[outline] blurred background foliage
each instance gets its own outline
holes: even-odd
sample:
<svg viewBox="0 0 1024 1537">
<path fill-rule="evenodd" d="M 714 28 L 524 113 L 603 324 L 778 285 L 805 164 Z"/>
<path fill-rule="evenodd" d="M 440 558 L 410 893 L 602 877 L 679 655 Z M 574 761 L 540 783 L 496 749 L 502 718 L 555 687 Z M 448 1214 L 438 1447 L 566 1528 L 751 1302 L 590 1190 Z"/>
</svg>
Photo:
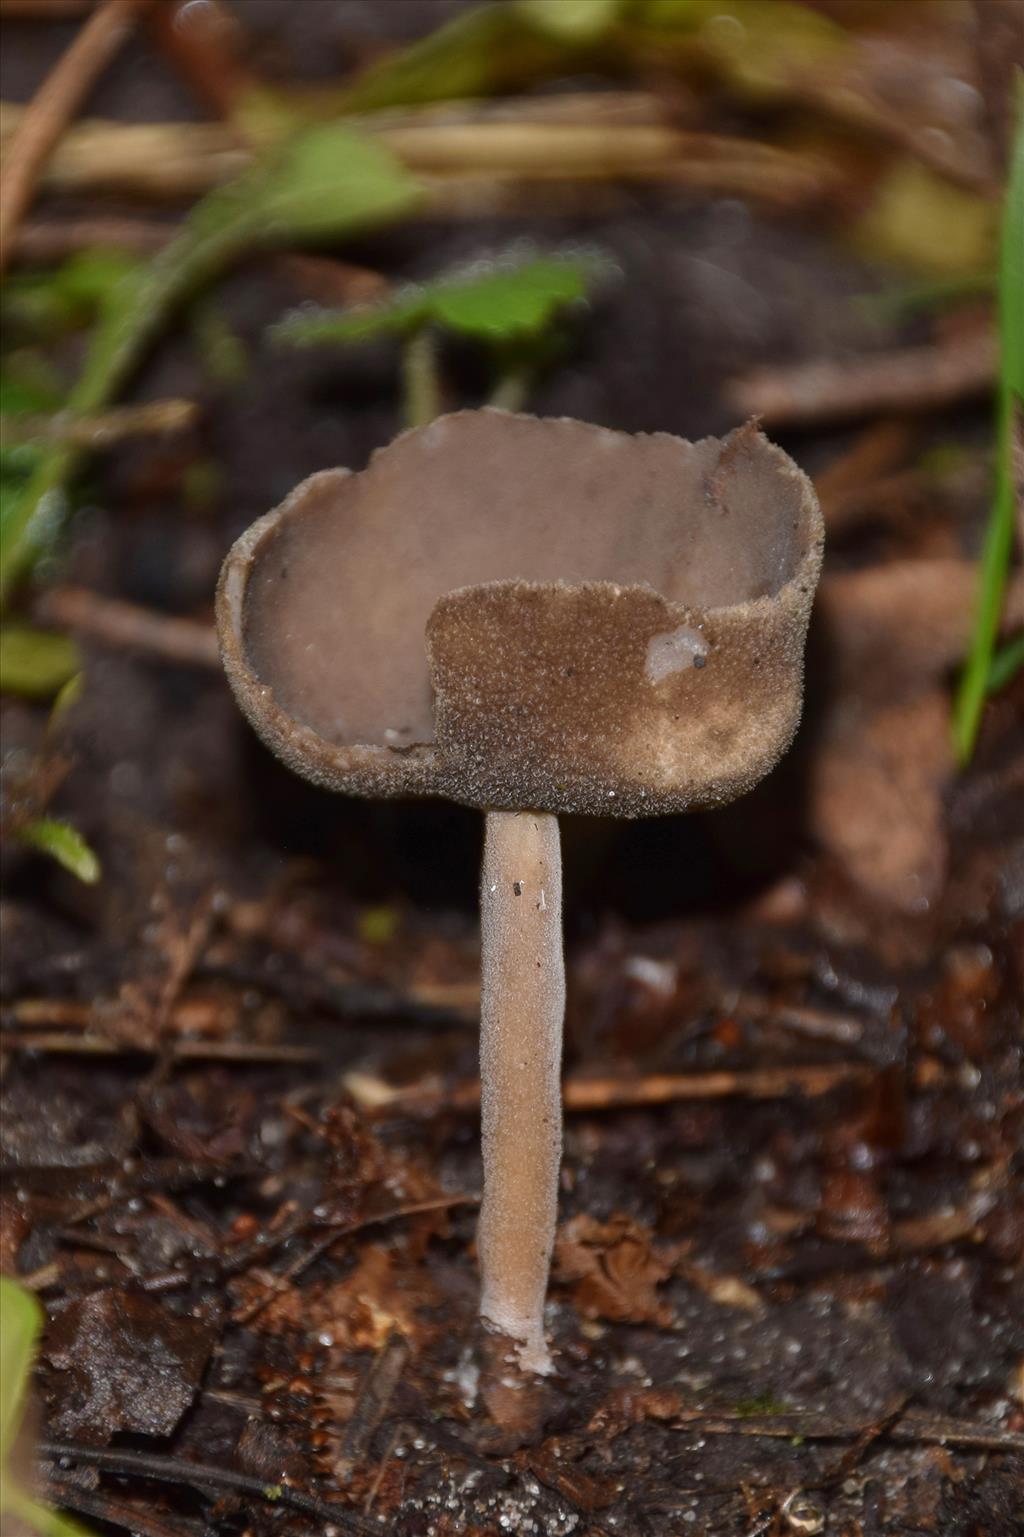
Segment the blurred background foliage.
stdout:
<svg viewBox="0 0 1024 1537">
<path fill-rule="evenodd" d="M 32 105 L 1 104 L 0 141 L 9 184 L 20 184 L 38 117 L 57 116 L 52 142 L 31 168 L 32 196 L 96 201 L 78 248 L 60 250 L 59 228 L 7 208 L 2 293 L 0 599 L 19 621 L 2 632 L 4 688 L 36 697 L 59 686 L 59 637 L 31 630 L 24 607 L 33 585 L 50 579 L 92 455 L 119 443 L 187 430 L 198 409 L 190 399 L 121 404 L 151 346 L 175 316 L 187 319 L 205 368 L 229 390 L 252 364 L 218 310 L 216 283 L 257 249 L 335 248 L 388 225 L 549 209 L 559 201 L 598 212 L 625 190 L 749 201 L 764 217 L 815 225 L 883 277 L 864 309 L 877 336 L 933 332 L 937 371 L 984 377 L 986 309 L 996 294 L 1001 329 L 997 487 L 983 561 L 975 636 L 956 703 L 955 742 L 961 762 L 969 759 L 985 698 L 1015 673 L 1019 643 L 996 653 L 1013 540 L 1013 437 L 1020 386 L 1020 141 L 1000 232 L 1010 130 L 1008 51 L 995 44 L 1003 1 L 923 0 L 900 6 L 856 0 L 515 0 L 442 8 L 440 23 L 408 46 L 385 48 L 338 84 L 299 84 L 271 77 L 245 44 L 245 7 L 116 1 L 191 88 L 214 120 L 133 123 L 82 118 L 75 108 L 104 62 L 84 63 L 66 103 L 48 81 Z M 443 406 L 438 344 L 446 334 L 472 338 L 488 358 L 486 400 L 513 408 L 528 404 L 536 381 L 556 366 L 589 296 L 630 277 L 599 251 L 517 246 L 410 289 L 355 278 L 340 309 L 306 306 L 271 329 L 269 346 L 353 346 L 390 334 L 401 348 L 399 421 L 421 422 Z M 216 482 L 216 465 L 196 465 L 183 494 L 201 499 Z M 104 214 L 110 199 L 161 210 L 160 221 Z M 193 205 L 177 224 L 165 222 L 164 208 L 185 198 Z"/>
</svg>

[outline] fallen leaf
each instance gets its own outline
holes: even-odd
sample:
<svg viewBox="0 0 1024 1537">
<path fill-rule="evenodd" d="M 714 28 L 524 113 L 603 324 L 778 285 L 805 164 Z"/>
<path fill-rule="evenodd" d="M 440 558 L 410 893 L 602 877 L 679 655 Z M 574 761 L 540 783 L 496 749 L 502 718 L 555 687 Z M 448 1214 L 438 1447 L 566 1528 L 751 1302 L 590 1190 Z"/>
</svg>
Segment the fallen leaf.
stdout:
<svg viewBox="0 0 1024 1537">
<path fill-rule="evenodd" d="M 809 821 L 818 842 L 840 862 L 858 886 L 884 907 L 912 913 L 926 911 L 941 892 L 946 878 L 948 855 L 943 796 L 955 770 L 948 695 L 941 684 L 968 647 L 978 580 L 978 567 L 960 559 L 904 560 L 827 577 L 822 583 L 817 613 L 822 654 L 827 658 L 830 698 L 809 772 Z M 1008 590 L 1002 622 L 1007 630 L 1024 619 L 1024 582 L 1019 577 Z"/>
<path fill-rule="evenodd" d="M 826 630 L 831 684 L 835 696 L 841 699 L 849 693 L 891 702 L 903 693 L 919 691 L 940 678 L 962 658 L 969 643 L 980 572 L 974 563 L 953 558 L 898 560 L 860 570 L 827 575 L 821 583 L 816 612 L 821 627 Z M 1024 621 L 1024 580 L 1019 578 L 1008 588 L 1003 623 L 1007 630 Z"/>
<path fill-rule="evenodd" d="M 943 888 L 948 860 L 942 796 L 954 768 L 947 695 L 937 688 L 928 693 L 844 722 L 820 745 L 811 767 L 810 819 L 817 840 L 840 861 L 857 884 L 883 904 L 911 912 L 926 910 Z"/>
<path fill-rule="evenodd" d="M 177 1315 L 149 1298 L 129 1291 L 109 1289 L 70 1303 L 49 1328 L 43 1353 L 57 1371 L 51 1387 L 51 1425 L 56 1434 L 103 1444 L 119 1433 L 169 1436 L 192 1403 L 213 1344 L 212 1329 L 192 1318 Z"/>
<path fill-rule="evenodd" d="M 34 699 L 47 699 L 52 697 L 80 670 L 81 662 L 74 644 L 67 636 L 40 630 L 21 624 L 0 627 L 0 691 Z"/>
<path fill-rule="evenodd" d="M 650 1230 L 618 1213 L 603 1224 L 584 1214 L 572 1219 L 561 1227 L 555 1245 L 554 1270 L 556 1279 L 571 1284 L 574 1304 L 585 1317 L 625 1322 L 648 1323 L 666 1327 L 673 1321 L 673 1310 L 659 1299 L 656 1288 L 671 1277 L 679 1250 L 676 1246 L 655 1248 Z"/>
</svg>

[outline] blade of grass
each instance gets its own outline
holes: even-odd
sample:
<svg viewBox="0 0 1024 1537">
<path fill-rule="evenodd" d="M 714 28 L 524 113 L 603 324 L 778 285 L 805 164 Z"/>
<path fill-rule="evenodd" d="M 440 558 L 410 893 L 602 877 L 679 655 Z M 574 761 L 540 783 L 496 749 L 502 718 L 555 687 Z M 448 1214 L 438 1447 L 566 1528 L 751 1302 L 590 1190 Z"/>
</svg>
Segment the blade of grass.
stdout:
<svg viewBox="0 0 1024 1537">
<path fill-rule="evenodd" d="M 24 1410 L 29 1376 L 43 1317 L 42 1309 L 34 1296 L 8 1277 L 0 1275 L 0 1399 L 0 1466 L 4 1465 L 16 1438 Z"/>
<path fill-rule="evenodd" d="M 0 1276 L 0 1528 L 8 1529 L 2 1517 L 8 1514 L 18 1518 L 41 1537 L 90 1537 L 85 1528 L 59 1513 L 49 1509 L 22 1490 L 9 1463 L 22 1426 L 33 1362 L 44 1315 L 35 1296 L 8 1276 Z"/>
<path fill-rule="evenodd" d="M 953 717 L 953 743 L 960 765 L 967 765 L 973 753 L 989 683 L 1012 551 L 1015 503 L 1013 444 L 1015 410 L 1024 398 L 1024 92 L 1023 77 L 1018 73 L 1016 129 L 1003 220 L 999 282 L 1000 372 L 997 411 L 997 473 L 995 493 L 982 553 L 974 633 L 968 658 L 958 688 Z"/>
<path fill-rule="evenodd" d="M 994 656 L 989 674 L 987 691 L 990 696 L 1003 690 L 1020 671 L 1024 669 L 1024 633 L 1005 644 Z"/>
<path fill-rule="evenodd" d="M 17 833 L 18 840 L 25 846 L 47 855 L 84 883 L 91 885 L 99 881 L 102 872 L 98 858 L 76 829 L 66 822 L 51 817 L 41 817 L 28 822 Z"/>
</svg>

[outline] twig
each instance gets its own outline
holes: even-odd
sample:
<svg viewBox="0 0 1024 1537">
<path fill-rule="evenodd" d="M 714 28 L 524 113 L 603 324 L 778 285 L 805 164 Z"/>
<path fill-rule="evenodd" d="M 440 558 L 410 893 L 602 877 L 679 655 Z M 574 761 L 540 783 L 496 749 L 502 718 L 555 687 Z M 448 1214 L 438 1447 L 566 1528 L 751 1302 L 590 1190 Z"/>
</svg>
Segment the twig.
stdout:
<svg viewBox="0 0 1024 1537">
<path fill-rule="evenodd" d="M 120 649 L 136 650 L 177 664 L 213 669 L 219 669 L 219 652 L 213 626 L 198 620 L 163 615 L 140 606 L 104 597 L 86 588 L 67 586 L 52 589 L 42 595 L 34 610 L 42 622 L 71 630 L 86 637 Z"/>
<path fill-rule="evenodd" d="M 769 1099 L 798 1094 L 819 1097 L 841 1085 L 865 1081 L 872 1069 L 856 1062 L 835 1064 L 682 1074 L 653 1074 L 634 1079 L 567 1078 L 563 1086 L 563 1104 L 567 1112 L 584 1112 L 658 1105 L 683 1100 L 738 1098 Z M 371 1108 L 384 1114 L 432 1112 L 441 1105 L 452 1110 L 473 1110 L 479 1105 L 479 1082 L 473 1079 L 451 1087 L 435 1084 L 392 1089 L 380 1080 L 373 1080 Z M 343 1080 L 345 1087 L 362 1103 L 363 1084 L 358 1074 L 348 1074 Z"/>
<path fill-rule="evenodd" d="M 274 1278 L 274 1282 L 262 1297 L 238 1310 L 231 1316 L 234 1324 L 248 1324 L 277 1296 L 287 1289 L 290 1284 L 338 1241 L 366 1228 L 408 1217 L 468 1205 L 478 1205 L 478 1196 L 462 1194 L 422 1201 L 368 1216 L 357 1221 L 339 1226 L 332 1226 L 326 1235 L 301 1254 L 282 1272 Z M 285 1230 L 279 1239 L 285 1241 L 296 1233 Z M 264 1243 L 259 1258 L 265 1257 L 270 1247 Z M 300 1227 L 309 1225 L 304 1219 Z"/>
<path fill-rule="evenodd" d="M 402 1438 L 403 1428 L 400 1424 L 394 1428 L 367 1493 L 363 1507 L 363 1516 L 369 1517 L 378 1494 L 388 1465 Z"/>
<path fill-rule="evenodd" d="M 178 1041 L 162 1046 L 156 1041 L 121 1041 L 97 1035 L 58 1032 L 14 1033 L 4 1030 L 0 1035 L 0 1049 L 54 1053 L 71 1055 L 136 1056 L 156 1056 L 165 1051 L 173 1061 L 218 1061 L 237 1064 L 254 1063 L 304 1064 L 318 1061 L 321 1054 L 312 1048 L 294 1045 L 259 1044 L 235 1041 Z"/>
<path fill-rule="evenodd" d="M 685 1411 L 672 1422 L 673 1429 L 705 1435 L 733 1435 L 787 1439 L 797 1436 L 817 1440 L 840 1440 L 878 1434 L 899 1443 L 948 1445 L 991 1451 L 1024 1452 L 1024 1434 L 976 1424 L 968 1421 L 911 1410 L 877 1431 L 874 1423 L 868 1425 L 813 1411 L 761 1416 L 705 1416 L 700 1410 Z"/>
<path fill-rule="evenodd" d="M 95 0 L 0 0 L 0 20 L 52 20 L 76 18 L 94 8 Z"/>
<path fill-rule="evenodd" d="M 595 1110 L 624 1106 L 667 1103 L 681 1099 L 715 1099 L 729 1097 L 768 1099 L 800 1093 L 815 1097 L 826 1094 L 841 1084 L 864 1081 L 870 1074 L 870 1069 L 860 1064 L 841 1063 L 836 1064 L 685 1074 L 655 1074 L 633 1082 L 627 1080 L 569 1079 L 565 1087 L 565 1106 L 572 1111 Z"/>
<path fill-rule="evenodd" d="M 595 97 L 588 96 L 594 120 L 558 121 L 539 109 L 514 121 L 500 120 L 485 103 L 467 103 L 460 120 L 437 121 L 421 108 L 351 118 L 352 125 L 388 146 L 432 190 L 419 211 L 419 217 L 436 218 L 438 210 L 469 218 L 508 204 L 509 193 L 536 195 L 551 186 L 556 200 L 565 186 L 661 183 L 718 195 L 748 196 L 784 208 L 805 206 L 833 189 L 836 174 L 822 161 L 743 138 L 682 131 L 664 122 L 607 122 Z M 156 197 L 196 195 L 249 165 L 252 155 L 224 125 L 178 123 L 128 124 L 88 119 L 68 132 L 46 170 L 45 184 L 81 191 L 103 188 Z M 16 104 L 2 103 L 3 139 L 24 119 Z"/>
<path fill-rule="evenodd" d="M 92 416 L 62 412 L 47 416 L 31 414 L 2 416 L 4 446 L 33 442 L 66 443 L 89 449 L 107 448 L 127 438 L 179 432 L 193 425 L 199 414 L 197 403 L 187 399 L 171 398 L 137 405 L 116 407 Z"/>
<path fill-rule="evenodd" d="M 108 1011 L 90 1003 L 64 998 L 30 997 L 15 1001 L 3 1007 L 2 1013 L 4 1028 L 79 1030 L 97 1030 L 101 1035 Z M 192 997 L 178 1000 L 172 1009 L 171 1019 L 174 1029 L 185 1036 L 200 1035 L 223 1041 L 235 1026 L 239 1016 L 237 1005 L 233 1000 L 204 997 Z"/>
<path fill-rule="evenodd" d="M 48 157 L 73 114 L 106 64 L 112 59 L 126 37 L 137 11 L 146 0 L 109 0 L 91 15 L 21 117 L 16 136 L 5 159 L 3 183 L 0 189 L 0 273 L 6 268 L 18 227 L 31 202 L 37 179 Z"/>
<path fill-rule="evenodd" d="M 833 1468 L 829 1470 L 815 1487 L 828 1487 L 842 1482 L 863 1459 L 870 1446 L 885 1435 L 892 1435 L 906 1411 L 908 1399 L 902 1394 L 882 1415 L 878 1420 L 862 1430 L 852 1445 L 845 1450 Z"/>
<path fill-rule="evenodd" d="M 382 1420 L 409 1358 L 410 1348 L 404 1337 L 394 1330 L 380 1349 L 361 1386 L 352 1412 L 346 1426 L 340 1454 L 334 1469 L 338 1481 L 346 1480 L 360 1460 L 375 1430 Z"/>
<path fill-rule="evenodd" d="M 327 1524 L 334 1524 L 355 1533 L 380 1530 L 375 1524 L 365 1522 L 341 1506 L 323 1502 L 284 1483 L 271 1483 L 224 1467 L 199 1463 L 171 1456 L 117 1449 L 109 1450 L 70 1443 L 42 1442 L 37 1449 L 40 1457 L 53 1462 L 76 1462 L 121 1476 L 133 1476 L 210 1491 L 222 1490 L 250 1495 L 262 1501 L 301 1512 Z"/>
<path fill-rule="evenodd" d="M 863 1022 L 849 1013 L 796 1004 L 778 1004 L 768 998 L 749 992 L 742 992 L 731 1003 L 729 1011 L 751 1020 L 817 1039 L 827 1039 L 843 1044 L 857 1043 L 863 1036 Z"/>
<path fill-rule="evenodd" d="M 928 345 L 848 359 L 827 359 L 756 370 L 733 380 L 726 392 L 729 405 L 741 418 L 756 415 L 772 427 L 808 424 L 874 414 L 921 412 L 944 408 L 972 396 L 982 394 L 993 387 L 997 365 L 997 344 L 993 332 L 981 331 Z"/>
</svg>

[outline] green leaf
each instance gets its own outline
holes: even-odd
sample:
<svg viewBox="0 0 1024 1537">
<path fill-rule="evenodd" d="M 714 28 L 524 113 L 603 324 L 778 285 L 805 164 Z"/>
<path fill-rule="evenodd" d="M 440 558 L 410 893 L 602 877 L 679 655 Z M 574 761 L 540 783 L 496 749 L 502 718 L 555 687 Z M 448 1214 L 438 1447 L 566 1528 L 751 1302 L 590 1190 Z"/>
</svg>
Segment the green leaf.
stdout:
<svg viewBox="0 0 1024 1537">
<path fill-rule="evenodd" d="M 228 243 L 234 251 L 241 240 L 265 243 L 352 234 L 408 213 L 419 197 L 419 186 L 391 152 L 375 140 L 337 125 L 315 126 L 269 154 L 234 181 L 210 193 L 194 210 L 185 227 L 194 237 Z"/>
<path fill-rule="evenodd" d="M 939 279 L 972 276 L 987 266 L 994 266 L 998 217 L 990 200 L 973 191 L 956 186 L 926 166 L 905 158 L 896 161 L 873 190 L 868 208 L 849 228 L 854 245 L 872 260 L 895 264 Z"/>
<path fill-rule="evenodd" d="M 75 644 L 65 635 L 39 630 L 27 625 L 11 624 L 0 627 L 0 692 L 17 694 L 34 699 L 50 699 L 80 670 L 81 663 Z"/>
<path fill-rule="evenodd" d="M 384 146 L 353 131 L 332 125 L 314 128 L 272 151 L 232 182 L 212 191 L 193 209 L 172 242 L 146 266 L 127 270 L 106 295 L 102 320 L 93 334 L 85 366 L 66 403 L 69 411 L 87 414 L 101 410 L 119 393 L 174 309 L 233 261 L 253 248 L 286 241 L 345 237 L 401 217 L 419 201 L 419 185 Z M 52 446 L 21 493 L 7 496 L 0 525 L 0 601 L 51 548 L 69 513 L 68 482 L 82 459 L 83 449 L 66 443 Z"/>
<path fill-rule="evenodd" d="M 95 884 L 100 878 L 101 868 L 98 858 L 75 828 L 61 820 L 46 817 L 33 820 L 18 830 L 18 839 L 26 846 L 48 855 L 86 884 Z"/>
<path fill-rule="evenodd" d="M 21 1425 L 32 1363 L 44 1313 L 35 1296 L 8 1277 L 0 1276 L 0 1472 L 6 1476 L 6 1463 Z"/>
<path fill-rule="evenodd" d="M 996 487 L 980 563 L 979 591 L 972 642 L 955 701 L 953 720 L 953 740 L 959 761 L 965 765 L 972 755 L 991 676 L 1013 546 L 1016 491 L 1014 464 L 1015 451 L 1024 455 L 1024 77 L 1018 71 L 1016 127 L 1003 217 L 999 286 L 1000 369 L 997 410 L 997 443 L 998 461 Z"/>
<path fill-rule="evenodd" d="M 5 326 L 33 337 L 47 339 L 59 336 L 88 324 L 103 306 L 111 291 L 136 264 L 135 260 L 118 251 L 93 248 L 77 254 L 56 268 L 15 274 L 5 282 L 2 299 L 2 315 Z"/>
<path fill-rule="evenodd" d="M 434 319 L 450 329 L 491 341 L 526 337 L 543 331 L 558 308 L 585 298 L 588 271 L 584 264 L 554 259 L 538 259 L 519 267 L 504 271 L 496 270 L 437 291 L 432 298 L 431 308 Z"/>
<path fill-rule="evenodd" d="M 558 310 L 585 297 L 588 283 L 598 271 L 596 262 L 548 257 L 518 263 L 493 265 L 442 279 L 410 290 L 402 290 L 379 304 L 349 311 L 310 313 L 298 311 L 281 322 L 273 332 L 278 339 L 295 345 L 352 344 L 381 335 L 405 335 L 429 323 L 488 342 L 521 341 L 540 334 Z"/>
<path fill-rule="evenodd" d="M 0 1508 L 8 1510 L 40 1537 L 93 1537 L 92 1532 L 77 1521 L 44 1505 L 15 1486 L 8 1475 L 8 1487 L 0 1504 Z"/>
<path fill-rule="evenodd" d="M 639 30 L 646 32 L 651 43 L 661 42 L 666 51 L 674 41 L 683 43 L 686 53 L 710 67 L 734 88 L 753 98 L 769 100 L 788 96 L 792 90 L 826 74 L 852 52 L 849 34 L 829 17 L 787 0 L 635 0 L 628 14 Z"/>
<path fill-rule="evenodd" d="M 35 1295 L 9 1277 L 0 1276 L 0 1512 L 11 1514 L 42 1537 L 91 1537 L 83 1526 L 60 1513 L 51 1510 L 21 1489 L 8 1462 L 17 1441 L 24 1416 L 32 1366 L 44 1316 L 42 1309 Z"/>
<path fill-rule="evenodd" d="M 7 353 L 0 368 L 0 415 L 51 413 L 59 409 L 66 392 L 63 381 L 42 352 L 27 348 Z"/>
<path fill-rule="evenodd" d="M 539 20 L 535 8 L 508 1 L 463 12 L 425 38 L 369 67 L 341 101 L 345 112 L 368 112 L 390 107 L 488 95 L 533 83 L 556 73 L 572 71 L 600 39 L 593 29 L 559 29 L 551 25 L 552 5 L 540 7 Z M 568 10 L 577 10 L 575 0 L 569 0 Z M 611 10 L 599 1 L 599 12 Z"/>
<path fill-rule="evenodd" d="M 623 0 L 517 0 L 517 7 L 520 14 L 537 28 L 570 41 L 594 38 L 605 32 L 617 18 L 623 7 Z"/>
</svg>

